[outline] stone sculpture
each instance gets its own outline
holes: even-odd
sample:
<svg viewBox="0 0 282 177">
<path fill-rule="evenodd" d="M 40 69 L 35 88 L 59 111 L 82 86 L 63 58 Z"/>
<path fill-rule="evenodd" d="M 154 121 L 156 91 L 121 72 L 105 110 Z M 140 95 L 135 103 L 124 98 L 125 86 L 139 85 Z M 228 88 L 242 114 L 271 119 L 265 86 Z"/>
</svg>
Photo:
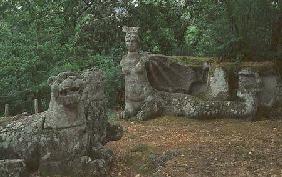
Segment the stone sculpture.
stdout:
<svg viewBox="0 0 282 177">
<path fill-rule="evenodd" d="M 207 63 L 197 67 L 174 63 L 170 62 L 172 57 L 145 53 L 140 52 L 138 41 L 138 27 L 124 27 L 123 30 L 126 34 L 125 39 L 128 50 L 128 54 L 121 60 L 121 64 L 122 70 L 125 76 L 125 108 L 124 112 L 125 118 L 135 118 L 139 120 L 146 120 L 156 116 L 167 115 L 193 117 L 246 117 L 253 118 L 257 112 L 259 106 L 264 104 L 263 99 L 267 100 L 262 95 L 263 85 L 268 85 L 261 82 L 266 78 L 268 82 L 270 77 L 272 82 L 276 81 L 275 73 L 267 77 L 261 72 L 248 65 L 241 65 L 236 71 L 232 71 L 235 78 L 236 88 L 231 88 L 230 75 L 225 68 L 219 65 L 207 66 Z M 272 88 L 267 89 L 272 91 L 269 100 L 273 100 L 276 92 L 275 83 Z"/>
<path fill-rule="evenodd" d="M 112 125 L 107 121 L 105 107 L 105 98 L 103 84 L 103 74 L 98 70 L 94 68 L 85 71 L 81 74 L 70 72 L 64 72 L 54 77 L 51 77 L 48 82 L 51 87 L 51 99 L 49 109 L 45 112 L 38 114 L 17 118 L 18 120 L 9 121 L 0 124 L 0 157 L 3 163 L 0 160 L 0 177 L 6 174 L 16 174 L 12 171 L 7 170 L 6 166 L 7 162 L 14 164 L 14 161 L 18 163 L 17 175 L 21 177 L 28 176 L 35 171 L 39 171 L 42 176 L 60 175 L 78 177 L 76 176 L 97 177 L 107 176 L 113 157 L 112 152 L 103 146 L 107 142 L 120 139 L 122 135 L 122 130 L 120 126 Z"/>
<path fill-rule="evenodd" d="M 140 53 L 139 48 L 138 27 L 131 27 L 133 28 L 124 27 L 122 31 L 126 32 L 125 40 L 128 51 L 128 53 L 121 61 L 122 71 L 125 77 L 125 117 L 131 117 L 137 114 L 146 98 L 150 94 L 151 90 L 149 88 L 147 77 L 145 69 L 145 61 L 146 57 Z"/>
</svg>

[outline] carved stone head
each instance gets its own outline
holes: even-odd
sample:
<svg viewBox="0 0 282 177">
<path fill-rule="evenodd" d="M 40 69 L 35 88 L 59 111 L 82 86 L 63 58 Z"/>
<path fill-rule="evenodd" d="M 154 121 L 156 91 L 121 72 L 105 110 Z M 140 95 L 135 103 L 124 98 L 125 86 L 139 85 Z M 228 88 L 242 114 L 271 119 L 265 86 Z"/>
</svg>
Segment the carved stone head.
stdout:
<svg viewBox="0 0 282 177">
<path fill-rule="evenodd" d="M 95 113 L 92 115 L 98 115 L 102 117 L 104 113 L 104 102 L 105 98 L 103 84 L 103 74 L 99 69 L 93 68 L 80 73 L 70 72 L 63 72 L 54 77 L 49 78 L 48 83 L 51 88 L 51 99 L 49 104 L 48 115 L 48 119 L 45 120 L 45 127 L 66 127 L 80 125 L 85 123 L 88 112 L 90 110 Z"/>
<path fill-rule="evenodd" d="M 61 73 L 56 76 L 49 78 L 48 81 L 49 86 L 51 86 L 51 98 L 52 100 L 64 105 L 65 106 L 71 106 L 75 105 L 81 100 L 82 92 L 84 88 L 85 83 L 80 75 L 76 73 L 70 72 L 65 72 Z"/>
<path fill-rule="evenodd" d="M 125 27 L 127 26 L 123 27 L 123 33 L 124 31 L 126 33 L 125 38 L 125 42 L 129 53 L 130 52 L 138 52 L 139 50 L 139 40 L 138 33 L 139 27 Z"/>
</svg>

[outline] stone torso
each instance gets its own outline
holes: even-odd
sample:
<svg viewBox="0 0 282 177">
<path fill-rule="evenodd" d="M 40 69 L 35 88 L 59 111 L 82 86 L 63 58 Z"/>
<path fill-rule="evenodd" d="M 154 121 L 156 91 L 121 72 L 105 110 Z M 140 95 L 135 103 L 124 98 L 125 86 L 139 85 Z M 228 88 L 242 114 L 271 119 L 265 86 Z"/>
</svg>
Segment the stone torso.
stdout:
<svg viewBox="0 0 282 177">
<path fill-rule="evenodd" d="M 123 67 L 123 72 L 125 76 L 125 83 L 127 83 L 125 87 L 125 92 L 126 100 L 134 102 L 143 102 L 146 98 L 146 96 L 148 96 L 149 89 L 147 88 L 149 87 L 145 67 L 145 61 L 140 57 L 142 56 L 138 53 L 134 54 L 128 54 L 128 55 L 124 57 L 123 61 L 121 63 L 122 69 Z"/>
</svg>

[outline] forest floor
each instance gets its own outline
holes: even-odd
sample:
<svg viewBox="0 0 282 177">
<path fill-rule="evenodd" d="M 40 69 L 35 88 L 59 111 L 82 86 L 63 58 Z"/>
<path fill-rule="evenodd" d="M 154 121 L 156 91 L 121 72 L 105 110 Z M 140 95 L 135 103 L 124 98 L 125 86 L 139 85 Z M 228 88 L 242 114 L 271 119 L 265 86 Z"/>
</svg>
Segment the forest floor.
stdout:
<svg viewBox="0 0 282 177">
<path fill-rule="evenodd" d="M 111 174 L 114 177 L 118 176 L 125 177 L 177 177 L 226 176 L 268 176 L 275 177 L 282 176 L 282 120 L 270 120 L 253 122 L 240 120 L 223 119 L 219 120 L 200 120 L 170 117 L 162 117 L 150 121 L 142 122 L 118 121 L 124 128 L 124 137 L 119 141 L 111 142 L 106 146 L 113 150 L 116 155 L 116 159 Z"/>
</svg>

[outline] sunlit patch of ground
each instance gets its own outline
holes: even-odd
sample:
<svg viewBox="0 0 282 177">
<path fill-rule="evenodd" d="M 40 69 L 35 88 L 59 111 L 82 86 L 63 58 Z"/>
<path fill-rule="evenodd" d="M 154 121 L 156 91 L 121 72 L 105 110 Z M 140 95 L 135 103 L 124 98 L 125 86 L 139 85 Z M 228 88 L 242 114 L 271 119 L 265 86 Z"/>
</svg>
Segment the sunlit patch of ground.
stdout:
<svg viewBox="0 0 282 177">
<path fill-rule="evenodd" d="M 172 176 L 170 177 L 210 176 L 282 176 L 282 120 L 250 122 L 246 121 L 226 119 L 218 120 L 199 120 L 170 117 L 165 117 L 143 122 L 120 121 L 125 130 L 124 137 L 119 141 L 109 143 L 107 146 L 113 150 L 116 155 L 116 160 L 112 172 L 112 176 L 133 177 L 143 177 L 141 176 L 155 177 Z M 167 155 L 171 151 L 176 153 L 171 156 Z"/>
</svg>

